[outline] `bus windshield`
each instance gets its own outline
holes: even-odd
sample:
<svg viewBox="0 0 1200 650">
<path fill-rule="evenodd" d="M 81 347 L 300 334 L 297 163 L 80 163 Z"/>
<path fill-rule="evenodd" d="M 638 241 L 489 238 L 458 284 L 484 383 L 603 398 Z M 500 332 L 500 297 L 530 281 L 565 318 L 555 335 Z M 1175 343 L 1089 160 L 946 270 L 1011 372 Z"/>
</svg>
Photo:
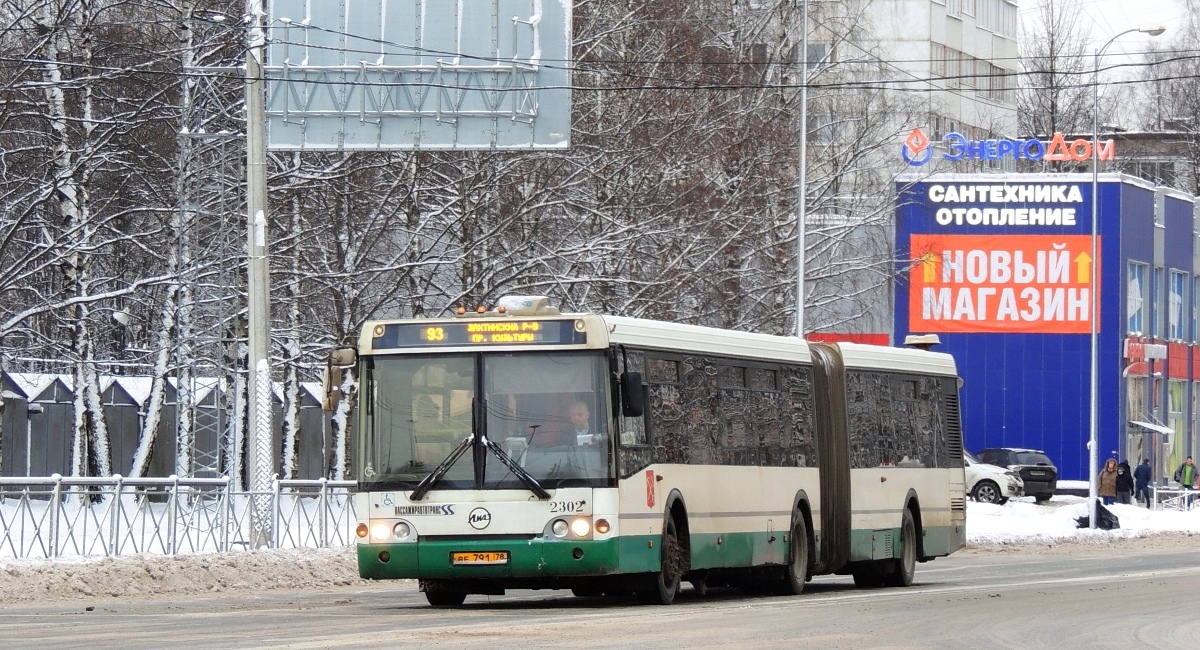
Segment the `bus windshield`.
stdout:
<svg viewBox="0 0 1200 650">
<path fill-rule="evenodd" d="M 485 435 L 543 488 L 606 485 L 611 474 L 612 442 L 607 430 L 608 402 L 605 359 L 599 352 L 545 352 L 386 356 L 366 359 L 358 473 L 360 484 L 392 484 L 399 488 L 413 487 L 449 459 L 452 463 L 438 479 L 433 489 L 525 489 L 526 485 L 495 454 L 481 449 L 475 433 Z M 472 439 L 472 451 L 453 458 L 466 439 Z"/>
</svg>

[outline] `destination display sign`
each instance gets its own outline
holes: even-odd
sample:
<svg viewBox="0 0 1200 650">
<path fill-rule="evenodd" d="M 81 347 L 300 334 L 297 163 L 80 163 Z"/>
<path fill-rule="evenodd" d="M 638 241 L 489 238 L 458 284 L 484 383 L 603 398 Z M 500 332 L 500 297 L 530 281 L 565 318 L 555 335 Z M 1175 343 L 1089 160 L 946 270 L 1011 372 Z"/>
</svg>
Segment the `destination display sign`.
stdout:
<svg viewBox="0 0 1200 650">
<path fill-rule="evenodd" d="M 576 330 L 575 320 L 542 320 L 514 319 L 498 321 L 467 320 L 448 322 L 379 324 L 373 331 L 372 347 L 377 350 L 381 349 L 415 347 L 452 347 L 526 345 L 574 345 L 587 343 L 586 331 Z"/>
</svg>

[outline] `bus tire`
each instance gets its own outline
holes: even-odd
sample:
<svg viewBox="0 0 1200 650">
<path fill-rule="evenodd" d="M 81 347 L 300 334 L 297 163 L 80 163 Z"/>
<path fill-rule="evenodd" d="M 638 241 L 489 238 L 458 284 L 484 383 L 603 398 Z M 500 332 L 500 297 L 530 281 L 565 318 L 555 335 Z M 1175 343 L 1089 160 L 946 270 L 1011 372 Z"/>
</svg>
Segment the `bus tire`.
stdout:
<svg viewBox="0 0 1200 650">
<path fill-rule="evenodd" d="M 597 598 L 605 595 L 603 590 L 598 587 L 591 586 L 587 587 L 577 587 L 570 589 L 575 597 L 584 598 Z"/>
<path fill-rule="evenodd" d="M 464 602 L 467 594 L 463 591 L 456 590 L 449 587 L 445 582 L 429 580 L 421 582 L 421 588 L 424 592 L 428 602 L 432 607 L 443 608 L 456 608 L 461 606 Z"/>
<path fill-rule="evenodd" d="M 792 541 L 789 547 L 789 562 L 786 572 L 785 590 L 788 595 L 798 595 L 802 593 L 808 577 L 809 549 L 806 525 L 803 516 L 798 516 L 794 522 L 791 531 Z"/>
<path fill-rule="evenodd" d="M 881 573 L 871 561 L 859 562 L 851 571 L 855 586 L 861 588 L 876 588 L 883 585 L 884 579 Z"/>
<path fill-rule="evenodd" d="M 917 548 L 915 521 L 911 509 L 905 508 L 901 529 L 901 548 L 900 557 L 893 561 L 894 565 L 892 570 L 885 577 L 885 585 L 892 587 L 907 587 L 912 585 L 915 573 Z"/>
<path fill-rule="evenodd" d="M 669 517 L 661 539 L 661 562 L 660 570 L 651 576 L 649 588 L 637 590 L 636 596 L 639 603 L 650 605 L 670 605 L 679 591 L 685 560 L 682 547 L 679 541 L 674 517 Z"/>
</svg>

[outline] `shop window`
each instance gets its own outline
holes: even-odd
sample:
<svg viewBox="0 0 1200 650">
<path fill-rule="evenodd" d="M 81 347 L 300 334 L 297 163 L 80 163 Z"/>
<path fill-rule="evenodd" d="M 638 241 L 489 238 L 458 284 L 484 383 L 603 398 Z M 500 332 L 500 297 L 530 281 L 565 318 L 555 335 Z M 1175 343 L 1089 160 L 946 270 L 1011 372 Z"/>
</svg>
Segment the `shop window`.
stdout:
<svg viewBox="0 0 1200 650">
<path fill-rule="evenodd" d="M 1127 411 L 1131 420 L 1139 420 L 1147 418 L 1151 416 L 1146 408 L 1146 399 L 1147 381 L 1145 377 L 1131 376 L 1128 379 L 1126 398 Z"/>
<path fill-rule="evenodd" d="M 1173 429 L 1178 434 L 1174 437 L 1177 441 L 1185 430 L 1184 412 L 1186 407 L 1185 401 L 1187 390 L 1187 382 L 1179 380 L 1169 380 L 1168 385 L 1168 405 L 1167 426 Z"/>
<path fill-rule="evenodd" d="M 1148 333 L 1145 320 L 1145 298 L 1148 294 L 1146 283 L 1147 277 L 1147 265 L 1130 261 L 1128 269 L 1127 288 L 1127 332 L 1135 334 Z"/>
<path fill-rule="evenodd" d="M 1200 276 L 1192 276 L 1192 281 L 1191 302 L 1189 311 L 1190 315 L 1190 330 L 1192 342 L 1200 341 L 1200 320 L 1197 316 L 1197 310 L 1200 309 Z"/>
<path fill-rule="evenodd" d="M 1167 326 L 1167 338 L 1174 340 L 1183 340 L 1185 333 L 1184 309 L 1186 277 L 1184 272 L 1171 269 L 1168 289 L 1167 308 L 1168 313 Z"/>
</svg>

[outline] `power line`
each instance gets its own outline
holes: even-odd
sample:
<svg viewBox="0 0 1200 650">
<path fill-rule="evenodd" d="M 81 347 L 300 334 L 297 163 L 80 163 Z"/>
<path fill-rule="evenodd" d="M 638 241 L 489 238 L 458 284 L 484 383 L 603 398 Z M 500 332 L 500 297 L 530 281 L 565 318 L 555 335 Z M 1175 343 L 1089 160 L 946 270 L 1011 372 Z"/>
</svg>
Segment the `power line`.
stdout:
<svg viewBox="0 0 1200 650">
<path fill-rule="evenodd" d="M 570 70 L 594 76 L 641 79 L 650 82 L 635 85 L 601 84 L 537 85 L 514 88 L 506 92 L 536 91 L 540 90 L 607 91 L 649 90 L 682 91 L 786 90 L 802 88 L 800 83 L 770 82 L 694 82 L 679 78 L 612 72 L 576 66 Z M 834 90 L 891 90 L 923 93 L 935 90 L 958 93 L 991 92 L 990 88 L 914 88 L 910 86 L 1000 78 L 1040 77 L 1046 75 L 1047 71 L 1031 71 L 922 77 L 879 60 L 909 78 L 873 79 L 830 81 L 809 80 L 808 88 Z M 160 59 L 127 66 L 111 66 L 88 63 L 20 57 L 0 56 L 0 61 L 11 64 L 0 68 L 17 69 L 50 65 L 88 70 L 96 75 L 107 74 L 120 76 L 139 75 L 178 78 L 202 74 L 194 71 L 153 69 L 147 66 L 160 64 L 167 59 Z M 479 89 L 473 86 L 416 82 L 335 81 L 290 79 L 291 83 L 315 85 L 378 87 L 400 86 L 445 88 L 463 90 Z M 1114 85 L 1131 85 L 1200 78 L 1200 72 L 1105 82 Z M 1199 55 L 1173 58 L 1140 64 L 1116 64 L 1099 68 L 1100 72 L 1125 68 L 1151 68 L 1173 63 L 1180 63 L 1200 60 Z M 1077 83 L 1059 84 L 1056 88 L 1091 88 L 1093 70 L 1054 72 L 1056 77 L 1080 79 Z M 242 82 L 244 75 L 218 73 L 205 75 Z M 21 84 L 32 89 L 45 87 L 49 82 L 39 80 Z M 76 78 L 62 81 L 63 85 L 74 85 L 87 80 Z M 1037 90 L 1045 87 L 1025 85 L 1025 89 Z M 280 79 L 268 77 L 268 82 Z"/>
<path fill-rule="evenodd" d="M 804 65 L 794 61 L 676 61 L 665 59 L 627 60 L 592 59 L 574 62 L 543 58 L 537 65 L 584 75 L 630 79 L 649 82 L 630 85 L 598 85 L 532 86 L 514 90 L 627 91 L 631 90 L 698 91 L 785 90 L 802 88 L 800 83 L 699 83 L 679 76 L 638 74 L 626 71 L 608 70 L 602 66 L 698 67 L 702 69 L 738 67 L 752 68 L 756 71 L 767 65 L 790 69 Z M 1051 72 L 1038 70 L 1006 71 L 1001 73 L 922 76 L 901 66 L 912 63 L 931 67 L 942 59 L 884 59 L 868 51 L 852 40 L 840 41 L 906 78 L 809 81 L 808 88 L 822 90 L 889 90 L 926 93 L 935 90 L 966 97 L 974 93 L 992 93 L 994 88 L 971 86 L 960 82 L 995 79 L 1038 78 L 1050 73 L 1061 78 L 1081 78 L 1078 84 L 1055 85 L 1059 89 L 1091 87 L 1094 70 L 1068 70 Z M 0 68 L 18 69 L 22 67 L 51 65 L 86 68 L 93 72 L 123 75 L 135 74 L 177 77 L 193 74 L 182 70 L 155 70 L 148 67 L 167 61 L 174 52 L 168 52 L 166 56 L 125 66 L 111 66 L 58 60 L 52 61 L 27 57 L 0 57 L 0 61 L 14 64 Z M 414 55 L 443 56 L 497 65 L 511 63 L 513 59 L 431 49 L 309 25 L 290 25 L 285 29 L 307 29 L 408 50 Z M 330 81 L 291 79 L 294 84 L 382 87 L 395 85 L 470 90 L 478 88 L 445 84 Z M 1101 67 L 1100 71 L 1134 67 L 1148 68 L 1200 59 L 1198 49 L 1174 51 L 1174 57 L 1140 63 L 1124 63 Z M 401 55 L 371 50 L 361 50 L 274 39 L 271 45 L 331 50 L 368 55 Z M 1121 85 L 1192 79 L 1198 75 L 1181 75 L 1117 81 Z M 987 63 L 1028 60 L 1019 57 L 976 59 Z M 129 25 L 153 24 L 166 25 L 169 21 L 128 21 Z M 842 61 L 830 67 L 847 68 L 864 63 Z M 233 53 L 241 52 L 242 43 L 228 44 Z M 242 76 L 227 75 L 230 80 L 243 80 Z M 1026 90 L 1041 90 L 1040 86 L 1025 86 Z M 30 86 L 42 86 L 45 82 L 33 82 Z M 832 26 L 817 21 L 829 31 Z M 79 78 L 65 83 L 80 83 Z"/>
</svg>

